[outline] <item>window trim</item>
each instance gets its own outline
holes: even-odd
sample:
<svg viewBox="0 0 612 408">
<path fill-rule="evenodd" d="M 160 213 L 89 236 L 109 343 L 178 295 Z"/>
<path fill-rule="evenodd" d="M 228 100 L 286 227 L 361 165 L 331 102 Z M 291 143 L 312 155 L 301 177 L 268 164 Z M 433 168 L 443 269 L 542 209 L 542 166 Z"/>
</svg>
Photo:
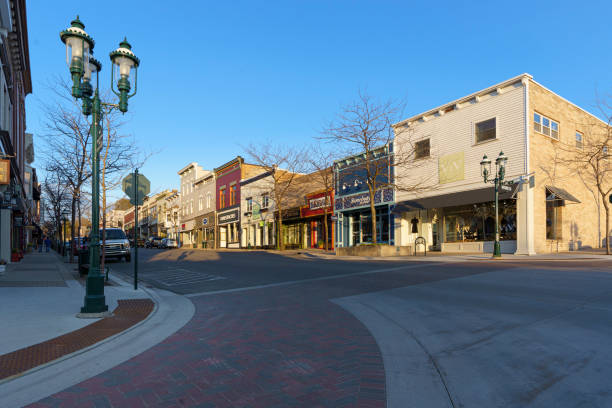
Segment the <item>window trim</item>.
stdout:
<svg viewBox="0 0 612 408">
<path fill-rule="evenodd" d="M 534 110 L 532 116 L 533 128 L 532 128 L 534 132 L 548 137 L 553 140 L 560 141 L 560 122 L 557 120 L 555 120 L 550 117 L 540 113 Z M 544 133 L 544 126 L 543 124 L 545 118 L 551 123 L 548 127 L 550 134 Z M 536 130 L 535 127 L 536 122 L 535 119 L 535 115 L 540 116 L 541 122 L 539 123 L 540 127 L 540 131 Z M 557 139 L 552 134 L 552 125 L 554 122 L 557 126 Z"/>
<path fill-rule="evenodd" d="M 419 160 L 426 159 L 431 157 L 431 137 L 427 137 L 422 139 L 415 142 L 414 153 L 414 158 L 415 160 Z M 417 145 L 424 142 L 427 141 L 428 143 L 427 155 L 419 156 L 417 158 L 417 151 L 418 153 Z"/>
<path fill-rule="evenodd" d="M 576 148 L 582 150 L 584 149 L 584 134 L 581 132 L 577 131 L 576 130 L 575 135 Z M 578 140 L 578 137 L 580 137 L 580 140 Z"/>
<path fill-rule="evenodd" d="M 490 116 L 485 119 L 479 119 L 472 122 L 472 138 L 474 142 L 474 145 L 479 145 L 485 143 L 491 142 L 492 141 L 499 140 L 499 118 L 496 114 L 495 116 Z M 480 123 L 485 122 L 492 119 L 496 120 L 495 121 L 495 137 L 493 138 L 483 140 L 479 141 L 477 139 L 477 125 Z"/>
</svg>

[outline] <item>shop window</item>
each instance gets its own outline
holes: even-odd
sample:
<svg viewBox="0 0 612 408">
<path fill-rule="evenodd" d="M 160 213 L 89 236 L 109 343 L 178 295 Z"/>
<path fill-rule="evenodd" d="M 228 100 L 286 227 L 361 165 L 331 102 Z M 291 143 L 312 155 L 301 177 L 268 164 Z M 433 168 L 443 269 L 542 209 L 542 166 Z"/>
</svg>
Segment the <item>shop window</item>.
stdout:
<svg viewBox="0 0 612 408">
<path fill-rule="evenodd" d="M 476 143 L 485 142 L 483 141 L 491 140 L 496 138 L 496 118 L 492 118 L 487 120 L 479 122 L 475 124 L 475 135 Z"/>
<path fill-rule="evenodd" d="M 495 211 L 494 202 L 483 203 L 463 206 L 445 208 L 444 224 L 445 242 L 459 242 L 492 241 L 495 239 Z M 516 240 L 516 208 L 514 200 L 502 200 L 499 204 L 499 218 L 500 240 Z"/>
<path fill-rule="evenodd" d="M 564 200 L 556 199 L 554 195 L 547 190 L 546 205 L 546 239 L 555 240 L 562 240 L 562 235 L 563 208 L 565 204 Z"/>
<path fill-rule="evenodd" d="M 429 157 L 430 155 L 430 139 L 428 138 L 429 139 L 422 140 L 415 143 L 415 159 L 419 159 Z"/>
</svg>

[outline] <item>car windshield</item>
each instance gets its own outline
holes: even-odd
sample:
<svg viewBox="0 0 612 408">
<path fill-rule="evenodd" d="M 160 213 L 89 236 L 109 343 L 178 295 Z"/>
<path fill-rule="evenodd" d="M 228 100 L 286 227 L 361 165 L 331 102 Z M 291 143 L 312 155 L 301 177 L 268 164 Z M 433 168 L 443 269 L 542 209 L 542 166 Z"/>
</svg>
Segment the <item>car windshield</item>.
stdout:
<svg viewBox="0 0 612 408">
<path fill-rule="evenodd" d="M 126 239 L 126 235 L 125 235 L 124 231 L 117 229 L 114 229 L 110 230 L 106 230 L 106 238 L 107 240 L 111 240 Z M 100 230 L 100 239 L 102 239 L 102 230 Z"/>
</svg>

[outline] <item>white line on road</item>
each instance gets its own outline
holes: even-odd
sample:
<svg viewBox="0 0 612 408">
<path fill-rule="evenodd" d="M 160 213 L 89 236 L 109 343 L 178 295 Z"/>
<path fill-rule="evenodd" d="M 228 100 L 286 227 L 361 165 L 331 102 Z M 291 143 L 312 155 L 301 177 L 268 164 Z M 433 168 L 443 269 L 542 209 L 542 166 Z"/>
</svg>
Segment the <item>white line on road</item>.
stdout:
<svg viewBox="0 0 612 408">
<path fill-rule="evenodd" d="M 412 269 L 432 265 L 428 263 L 420 263 L 416 265 L 405 265 L 397 267 L 380 269 L 367 271 L 350 273 L 314 278 L 299 280 L 288 281 L 276 283 L 252 286 L 230 289 L 195 293 L 184 295 L 187 297 L 194 297 L 230 293 L 246 291 L 267 288 L 293 285 L 297 284 L 342 278 L 346 277 L 388 272 L 405 269 Z"/>
</svg>

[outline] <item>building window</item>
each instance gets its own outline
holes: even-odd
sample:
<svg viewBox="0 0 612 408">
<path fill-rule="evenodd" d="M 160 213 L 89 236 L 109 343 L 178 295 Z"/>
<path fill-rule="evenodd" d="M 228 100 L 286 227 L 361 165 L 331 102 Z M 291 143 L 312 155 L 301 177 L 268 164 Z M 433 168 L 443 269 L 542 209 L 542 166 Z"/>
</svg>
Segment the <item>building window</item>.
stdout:
<svg viewBox="0 0 612 408">
<path fill-rule="evenodd" d="M 207 210 L 208 209 L 209 209 L 211 205 L 211 195 L 212 194 L 208 193 L 206 199 Z"/>
<path fill-rule="evenodd" d="M 555 195 L 548 191 L 547 190 L 546 205 L 546 239 L 555 240 L 562 240 L 562 212 L 564 205 L 564 200 L 555 199 Z"/>
<path fill-rule="evenodd" d="M 224 187 L 219 190 L 219 208 L 224 208 L 225 206 L 226 198 L 226 194 L 225 187 Z"/>
<path fill-rule="evenodd" d="M 203 198 L 204 197 L 200 196 L 199 195 L 198 206 L 199 211 L 202 211 L 203 209 Z"/>
<path fill-rule="evenodd" d="M 559 141 L 559 123 L 551 119 L 536 113 L 534 113 L 534 130 L 539 133 L 549 136 Z"/>
<path fill-rule="evenodd" d="M 583 136 L 580 132 L 576 132 L 575 139 L 576 137 L 576 146 L 578 149 L 582 149 L 583 147 Z"/>
<path fill-rule="evenodd" d="M 237 190 L 237 186 L 238 185 L 234 184 L 230 186 L 230 206 L 236 204 Z"/>
<path fill-rule="evenodd" d="M 262 208 L 268 208 L 269 206 L 269 196 L 268 194 L 264 194 L 263 196 L 262 194 Z"/>
<path fill-rule="evenodd" d="M 430 155 L 430 139 L 424 139 L 426 140 L 422 140 L 415 143 L 415 159 L 419 159 L 429 157 Z"/>
<path fill-rule="evenodd" d="M 485 142 L 483 141 L 491 140 L 496 138 L 496 118 L 492 118 L 475 124 L 475 129 L 476 143 Z"/>
<path fill-rule="evenodd" d="M 251 199 L 250 197 L 246 199 L 246 206 L 247 212 L 251 212 L 253 208 L 253 206 L 252 197 Z"/>
<path fill-rule="evenodd" d="M 190 203 L 190 214 L 193 214 L 193 206 L 194 208 L 193 204 L 193 200 L 191 200 Z"/>
</svg>

